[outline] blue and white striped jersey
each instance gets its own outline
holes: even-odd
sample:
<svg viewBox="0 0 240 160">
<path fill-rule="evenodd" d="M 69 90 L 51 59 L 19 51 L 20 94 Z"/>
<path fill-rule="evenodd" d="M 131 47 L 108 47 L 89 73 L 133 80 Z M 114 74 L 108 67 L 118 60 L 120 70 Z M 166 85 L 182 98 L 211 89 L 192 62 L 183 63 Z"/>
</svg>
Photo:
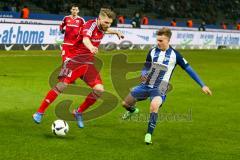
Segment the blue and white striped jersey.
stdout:
<svg viewBox="0 0 240 160">
<path fill-rule="evenodd" d="M 143 82 L 143 84 L 147 85 L 152 88 L 161 86 L 161 83 L 168 84 L 172 74 L 177 64 L 181 66 L 185 70 L 189 65 L 187 61 L 181 56 L 179 52 L 170 47 L 165 51 L 163 51 L 157 47 L 153 47 L 149 52 L 147 56 L 146 60 L 142 73 L 143 76 L 147 76 L 147 81 Z"/>
</svg>

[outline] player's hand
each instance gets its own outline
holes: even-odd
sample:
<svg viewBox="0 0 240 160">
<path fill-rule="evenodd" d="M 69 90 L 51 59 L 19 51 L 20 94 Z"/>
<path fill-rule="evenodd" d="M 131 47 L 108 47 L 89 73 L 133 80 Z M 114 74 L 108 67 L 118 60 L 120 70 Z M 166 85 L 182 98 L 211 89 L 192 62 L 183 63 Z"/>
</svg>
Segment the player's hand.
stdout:
<svg viewBox="0 0 240 160">
<path fill-rule="evenodd" d="M 93 46 L 89 48 L 90 52 L 93 54 L 99 53 L 98 52 L 98 48 L 94 46 Z"/>
<path fill-rule="evenodd" d="M 212 92 L 211 91 L 207 86 L 203 86 L 202 89 L 203 92 L 208 95 L 212 96 Z"/>
<path fill-rule="evenodd" d="M 61 30 L 61 33 L 64 34 L 65 32 L 65 30 Z"/>
<path fill-rule="evenodd" d="M 147 76 L 142 76 L 140 77 L 141 81 L 142 82 L 146 82 L 147 80 Z"/>
<path fill-rule="evenodd" d="M 117 35 L 119 39 L 123 39 L 124 37 L 124 36 L 121 32 L 117 32 L 116 35 Z"/>
</svg>

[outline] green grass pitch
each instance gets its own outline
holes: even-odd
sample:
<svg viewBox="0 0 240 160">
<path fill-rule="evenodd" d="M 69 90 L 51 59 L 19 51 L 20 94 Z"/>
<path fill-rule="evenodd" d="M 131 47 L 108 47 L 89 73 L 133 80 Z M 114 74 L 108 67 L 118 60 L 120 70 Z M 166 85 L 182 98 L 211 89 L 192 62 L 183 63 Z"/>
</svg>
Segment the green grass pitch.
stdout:
<svg viewBox="0 0 240 160">
<path fill-rule="evenodd" d="M 240 91 L 239 83 L 240 79 L 240 59 L 239 50 L 181 50 L 183 55 L 208 86 L 212 89 L 213 93 L 212 97 L 204 95 L 201 91 L 200 87 L 179 67 L 177 67 L 170 83 L 174 86 L 173 90 L 168 95 L 166 101 L 160 111 L 160 113 L 170 116 L 177 115 L 185 115 L 190 116 L 190 119 L 163 119 L 158 123 L 153 136 L 153 145 L 147 145 L 143 142 L 146 129 L 147 129 L 147 122 L 143 120 L 122 121 L 120 117 L 124 111 L 119 100 L 118 106 L 111 112 L 97 119 L 86 122 L 84 129 L 79 129 L 75 122 L 69 122 L 70 130 L 67 136 L 62 138 L 58 138 L 51 133 L 51 123 L 57 118 L 54 112 L 54 106 L 62 100 L 67 98 L 74 100 L 73 107 L 78 106 L 83 100 L 82 96 L 61 95 L 48 109 L 41 124 L 38 125 L 33 122 L 31 117 L 38 107 L 42 99 L 50 88 L 48 83 L 48 79 L 53 70 L 61 64 L 61 59 L 59 55 L 59 51 L 0 51 L 0 100 L 1 104 L 0 111 L 0 159 L 5 160 L 43 160 L 53 160 L 57 159 L 68 160 L 74 159 L 83 160 L 89 159 L 108 160 L 116 159 L 129 160 L 135 159 L 168 160 L 235 160 L 240 159 L 240 103 L 239 99 Z M 124 53 L 128 55 L 129 62 L 144 62 L 147 51 L 126 51 L 101 52 L 98 56 L 105 63 L 101 73 L 105 85 L 105 89 L 115 95 L 117 94 L 111 82 L 110 71 L 110 61 L 112 54 Z M 149 100 L 137 103 L 142 114 L 148 114 L 149 108 Z"/>
</svg>

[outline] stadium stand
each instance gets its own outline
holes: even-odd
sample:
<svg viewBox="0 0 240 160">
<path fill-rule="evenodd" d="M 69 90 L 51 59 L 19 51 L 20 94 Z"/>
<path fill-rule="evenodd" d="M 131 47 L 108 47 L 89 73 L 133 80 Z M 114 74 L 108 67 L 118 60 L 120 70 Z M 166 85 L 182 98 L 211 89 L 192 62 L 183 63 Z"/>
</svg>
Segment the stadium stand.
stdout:
<svg viewBox="0 0 240 160">
<path fill-rule="evenodd" d="M 186 26 L 187 19 L 192 19 L 194 23 L 193 22 L 193 27 L 198 28 L 201 24 L 203 20 L 206 24 L 206 28 L 222 28 L 220 23 L 224 21 L 224 22 L 228 24 L 228 29 L 236 29 L 236 25 L 239 21 L 240 13 L 240 0 L 224 1 L 210 0 L 194 1 L 182 0 L 178 1 L 170 0 L 100 0 L 57 0 L 53 1 L 45 0 L 5 0 L 4 2 L 0 2 L 0 11 L 19 12 L 25 4 L 31 9 L 31 13 L 65 15 L 69 13 L 69 8 L 72 3 L 80 4 L 80 15 L 93 17 L 97 15 L 99 10 L 103 5 L 107 5 L 112 6 L 115 12 L 119 15 L 126 17 L 125 23 L 131 24 L 131 20 L 135 12 L 144 13 L 149 19 L 149 25 L 162 25 L 169 26 L 172 19 L 176 19 L 178 26 Z M 56 20 L 60 20 L 63 16 L 49 16 Z"/>
</svg>

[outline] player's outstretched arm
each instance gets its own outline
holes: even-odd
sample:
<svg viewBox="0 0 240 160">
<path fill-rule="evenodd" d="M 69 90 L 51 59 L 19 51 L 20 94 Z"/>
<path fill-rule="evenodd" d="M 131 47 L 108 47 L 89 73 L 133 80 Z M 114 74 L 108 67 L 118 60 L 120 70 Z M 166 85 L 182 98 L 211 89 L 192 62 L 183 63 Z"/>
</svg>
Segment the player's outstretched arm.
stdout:
<svg viewBox="0 0 240 160">
<path fill-rule="evenodd" d="M 195 80 L 201 87 L 203 92 L 208 95 L 212 95 L 212 93 L 208 86 L 205 85 L 203 81 L 202 81 L 198 75 L 192 68 L 189 64 L 185 69 L 185 70 L 193 80 Z"/>
<path fill-rule="evenodd" d="M 208 95 L 212 95 L 212 92 L 211 91 L 204 83 L 197 74 L 188 63 L 180 54 L 181 53 L 176 52 L 177 64 L 181 66 L 188 74 L 191 78 L 201 86 L 203 92 Z"/>
<path fill-rule="evenodd" d="M 117 35 L 119 39 L 123 39 L 124 37 L 124 36 L 121 32 L 114 30 L 113 30 L 109 28 L 108 29 L 105 33 L 108 34 L 116 34 Z"/>
<path fill-rule="evenodd" d="M 96 54 L 98 52 L 98 48 L 92 45 L 91 41 L 90 41 L 89 37 L 84 37 L 83 40 L 83 44 L 89 49 L 91 53 Z"/>
</svg>

